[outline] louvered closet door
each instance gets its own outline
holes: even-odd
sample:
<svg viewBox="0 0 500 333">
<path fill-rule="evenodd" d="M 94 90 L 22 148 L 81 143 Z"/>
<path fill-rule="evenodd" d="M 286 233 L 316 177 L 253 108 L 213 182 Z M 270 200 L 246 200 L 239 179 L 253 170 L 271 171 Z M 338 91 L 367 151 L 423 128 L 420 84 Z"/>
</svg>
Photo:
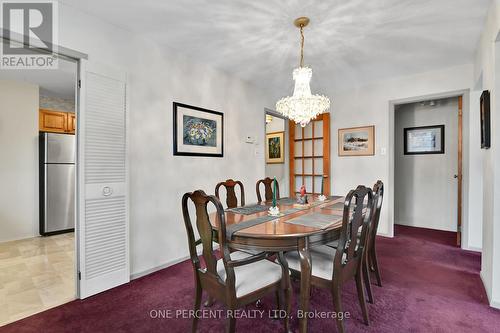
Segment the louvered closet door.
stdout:
<svg viewBox="0 0 500 333">
<path fill-rule="evenodd" d="M 299 192 L 301 186 L 305 185 L 307 193 L 312 194 L 320 194 L 322 190 L 324 195 L 330 195 L 330 113 L 325 113 L 320 115 L 305 127 L 302 127 L 289 120 L 289 126 L 290 178 L 290 192 L 292 196 Z"/>
<path fill-rule="evenodd" d="M 128 192 L 127 179 L 126 80 L 124 75 L 84 62 L 80 70 L 81 85 L 80 94 L 80 110 L 78 124 L 78 140 L 79 194 L 80 192 L 78 233 L 79 261 L 78 268 L 80 273 L 79 294 L 81 299 L 130 281 L 129 280 Z"/>
</svg>

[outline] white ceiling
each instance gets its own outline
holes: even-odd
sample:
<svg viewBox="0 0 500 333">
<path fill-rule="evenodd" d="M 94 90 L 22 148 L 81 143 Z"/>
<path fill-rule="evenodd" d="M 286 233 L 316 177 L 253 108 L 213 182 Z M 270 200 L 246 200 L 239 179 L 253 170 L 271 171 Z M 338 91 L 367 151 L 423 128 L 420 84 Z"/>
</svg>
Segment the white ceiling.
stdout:
<svg viewBox="0 0 500 333">
<path fill-rule="evenodd" d="M 299 48 L 299 33 L 292 23 L 297 16 L 309 16 L 312 22 L 305 30 L 305 63 L 313 68 L 312 89 L 316 92 L 327 92 L 387 77 L 411 74 L 449 66 L 472 63 L 475 50 L 491 0 L 290 0 L 286 1 L 272 0 L 194 0 L 172 1 L 144 0 L 61 0 L 66 3 L 157 42 L 162 47 L 175 49 L 200 62 L 208 63 L 251 82 L 271 92 L 276 96 L 289 94 L 293 88 L 291 72 L 298 62 Z"/>
<path fill-rule="evenodd" d="M 40 90 L 40 94 L 47 96 L 69 99 L 74 99 L 76 86 L 77 64 L 63 59 L 59 59 L 57 69 L 42 69 L 32 70 L 28 69 L 18 70 L 10 70 L 0 69 L 0 80 L 9 80 L 26 82 L 38 85 Z"/>
</svg>

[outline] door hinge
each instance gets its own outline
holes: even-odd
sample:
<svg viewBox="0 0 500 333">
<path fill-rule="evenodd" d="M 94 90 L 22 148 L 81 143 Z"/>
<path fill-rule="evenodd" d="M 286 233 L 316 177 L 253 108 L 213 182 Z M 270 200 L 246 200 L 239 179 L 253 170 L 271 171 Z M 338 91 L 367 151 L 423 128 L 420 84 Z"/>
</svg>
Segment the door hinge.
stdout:
<svg viewBox="0 0 500 333">
<path fill-rule="evenodd" d="M 81 280 L 81 273 L 79 270 L 78 275 L 78 280 Z"/>
<path fill-rule="evenodd" d="M 79 79 L 77 84 L 79 89 L 80 87 L 81 89 L 81 80 Z"/>
</svg>

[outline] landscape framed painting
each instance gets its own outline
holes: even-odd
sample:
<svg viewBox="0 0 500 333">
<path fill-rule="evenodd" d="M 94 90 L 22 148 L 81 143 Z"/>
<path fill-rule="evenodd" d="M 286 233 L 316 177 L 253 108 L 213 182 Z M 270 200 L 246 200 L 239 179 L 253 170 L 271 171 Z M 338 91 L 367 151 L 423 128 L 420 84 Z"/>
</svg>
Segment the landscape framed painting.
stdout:
<svg viewBox="0 0 500 333">
<path fill-rule="evenodd" d="M 344 128 L 338 130 L 338 156 L 370 156 L 374 155 L 375 151 L 375 126 L 363 126 L 365 127 Z"/>
<path fill-rule="evenodd" d="M 202 156 L 223 157 L 224 135 L 223 113 L 202 108 L 175 102 L 173 104 L 173 151 L 174 155 L 189 156 Z"/>
<path fill-rule="evenodd" d="M 422 126 L 418 127 L 404 128 L 404 155 L 431 154 L 444 154 L 445 150 L 445 125 L 435 125 L 433 126 Z"/>
<path fill-rule="evenodd" d="M 266 163 L 270 164 L 279 163 L 284 163 L 284 132 L 275 132 L 271 133 L 266 133 Z"/>
</svg>

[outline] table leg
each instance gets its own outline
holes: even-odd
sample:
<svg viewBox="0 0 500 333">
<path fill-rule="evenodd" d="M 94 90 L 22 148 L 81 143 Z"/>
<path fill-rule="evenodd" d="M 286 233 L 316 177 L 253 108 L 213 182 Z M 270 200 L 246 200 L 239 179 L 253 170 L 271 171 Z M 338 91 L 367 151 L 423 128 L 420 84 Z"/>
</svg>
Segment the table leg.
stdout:
<svg viewBox="0 0 500 333">
<path fill-rule="evenodd" d="M 300 257 L 301 272 L 300 287 L 300 304 L 299 310 L 302 311 L 303 316 L 299 321 L 299 333 L 307 333 L 307 314 L 309 307 L 310 290 L 311 268 L 311 257 L 309 249 L 308 239 L 299 239 L 298 249 Z"/>
</svg>

